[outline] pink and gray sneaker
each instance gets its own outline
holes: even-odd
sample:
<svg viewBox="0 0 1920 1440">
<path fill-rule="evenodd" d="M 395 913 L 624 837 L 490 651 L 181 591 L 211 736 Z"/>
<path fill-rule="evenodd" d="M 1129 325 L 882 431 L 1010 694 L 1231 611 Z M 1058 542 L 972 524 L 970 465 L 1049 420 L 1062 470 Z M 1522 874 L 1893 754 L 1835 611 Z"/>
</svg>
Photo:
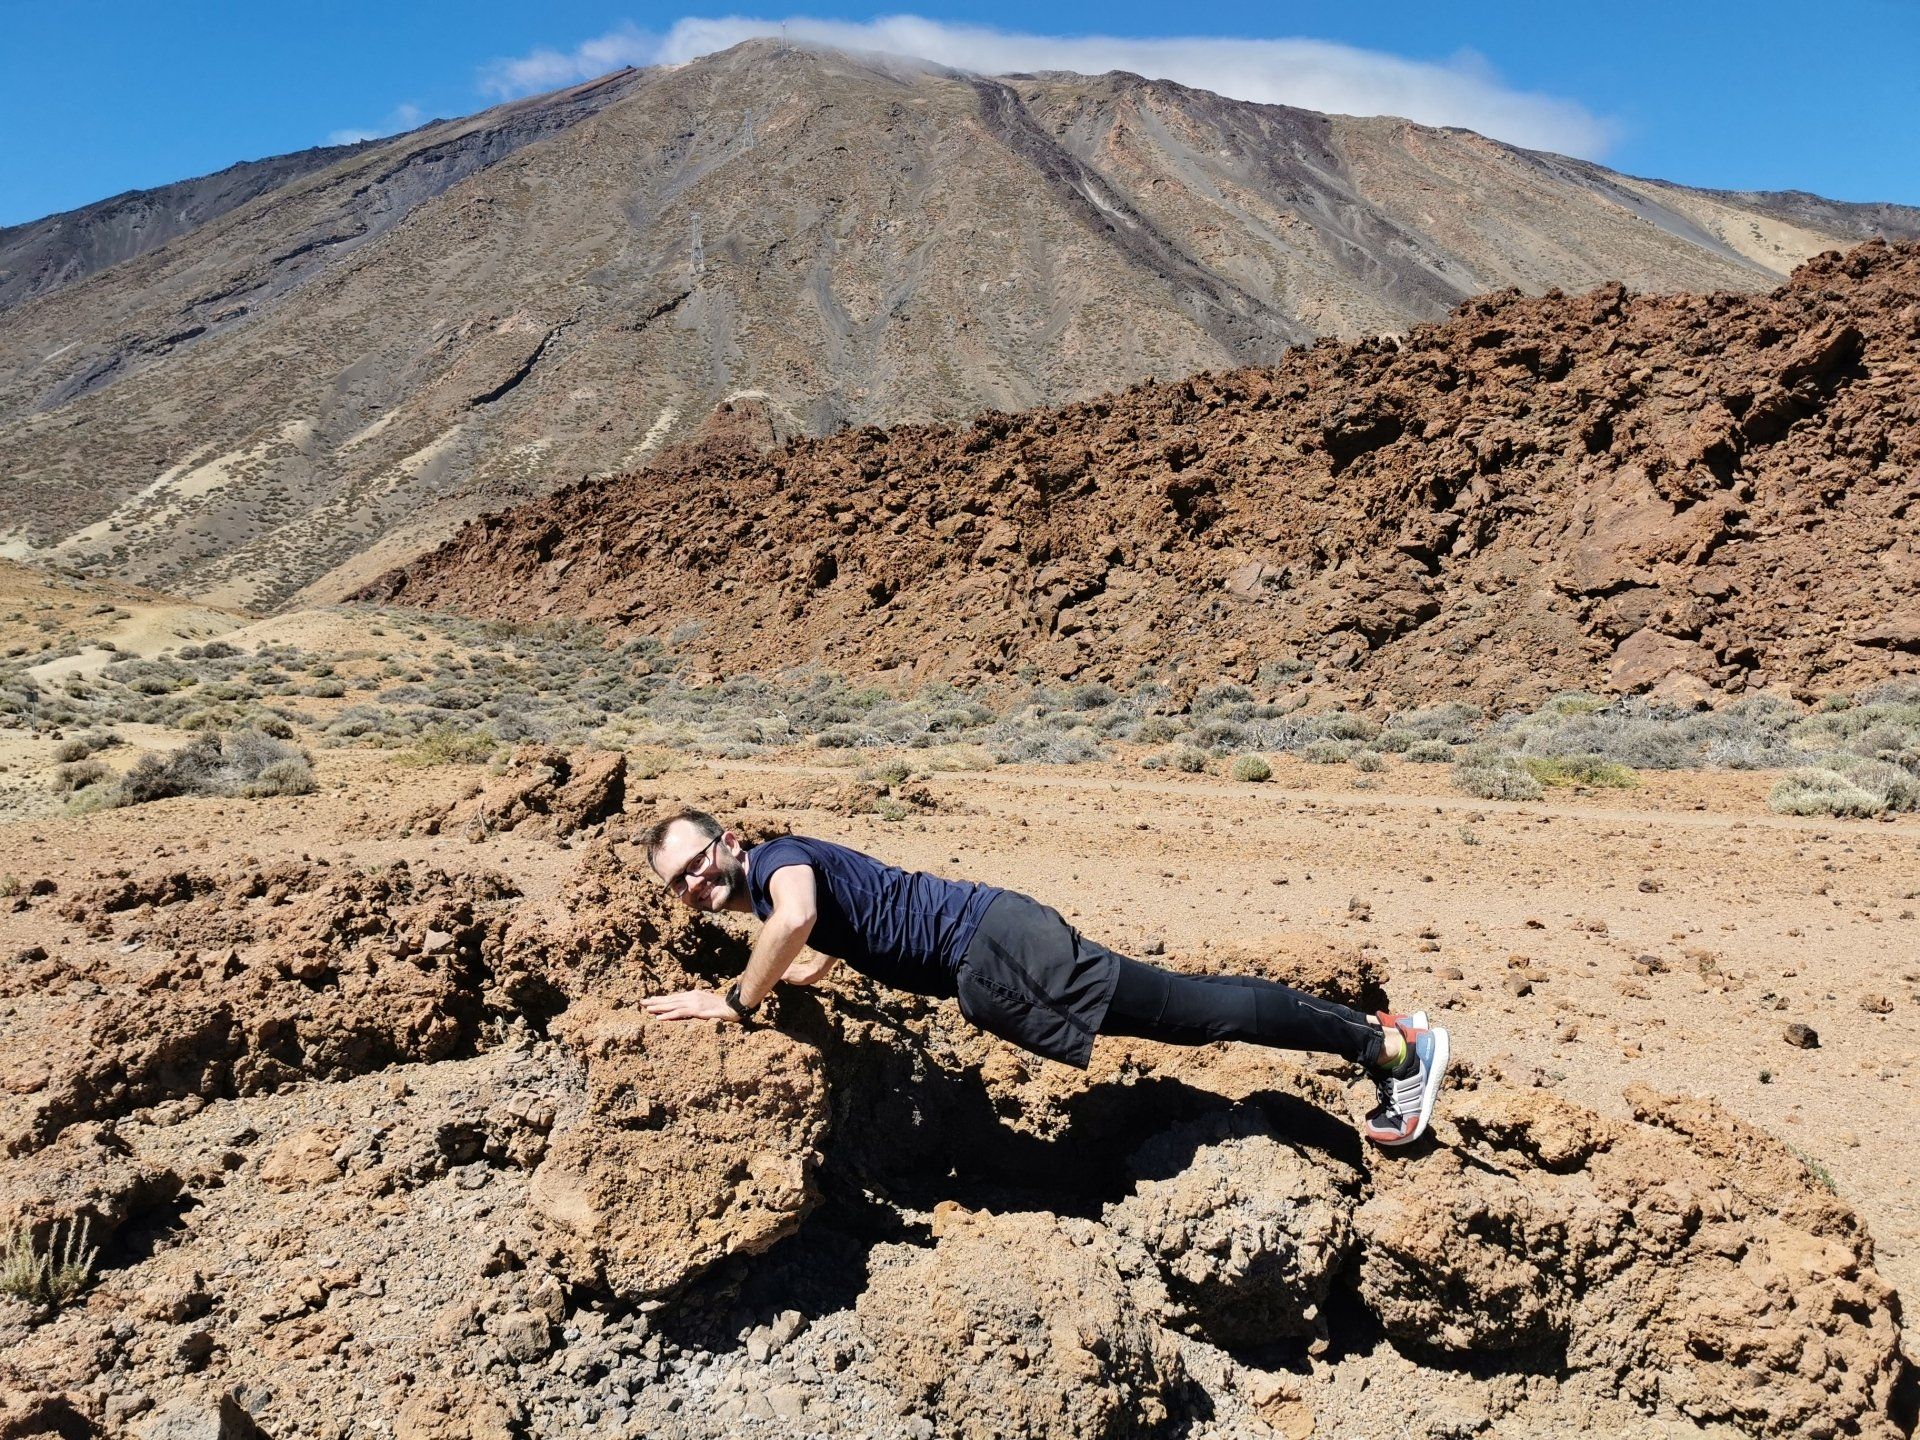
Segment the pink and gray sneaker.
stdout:
<svg viewBox="0 0 1920 1440">
<path fill-rule="evenodd" d="M 1425 1011 L 1402 1016 L 1379 1014 L 1382 1025 L 1396 1027 L 1407 1042 L 1407 1056 L 1396 1069 L 1372 1071 L 1380 1102 L 1361 1125 L 1364 1137 L 1381 1146 L 1405 1146 L 1425 1133 L 1448 1061 L 1449 1046 L 1447 1029 L 1430 1025 Z"/>
</svg>

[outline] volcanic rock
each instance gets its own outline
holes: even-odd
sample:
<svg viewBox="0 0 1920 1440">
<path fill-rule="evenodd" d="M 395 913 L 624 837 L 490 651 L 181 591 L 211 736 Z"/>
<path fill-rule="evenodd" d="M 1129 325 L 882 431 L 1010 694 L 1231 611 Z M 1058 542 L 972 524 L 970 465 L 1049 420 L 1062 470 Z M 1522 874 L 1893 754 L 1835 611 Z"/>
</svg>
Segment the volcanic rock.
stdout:
<svg viewBox="0 0 1920 1440">
<path fill-rule="evenodd" d="M 547 1155 L 533 1174 L 531 1197 L 569 1255 L 574 1282 L 602 1286 L 632 1301 L 670 1293 L 726 1255 L 759 1253 L 796 1230 L 816 1198 L 813 1175 L 828 1113 L 820 1054 L 771 1028 L 656 1020 L 637 1010 L 615 1011 L 582 1000 L 572 1005 L 554 1028 L 583 1059 L 588 1087 L 583 1108 L 557 1122 Z"/>
<path fill-rule="evenodd" d="M 1136 1177 L 1132 1195 L 1106 1209 L 1105 1222 L 1116 1234 L 1137 1240 L 1152 1253 L 1171 1298 L 1168 1319 L 1189 1318 L 1208 1336 L 1223 1345 L 1256 1345 L 1314 1332 L 1337 1271 L 1346 1263 L 1352 1244 L 1351 1214 L 1360 1174 L 1329 1156 L 1309 1155 L 1280 1137 L 1255 1107 L 1243 1104 L 1232 1111 L 1165 1132 L 1136 1152 L 1129 1164 Z"/>
<path fill-rule="evenodd" d="M 550 746 L 523 746 L 514 752 L 502 774 L 487 781 L 478 794 L 450 808 L 438 818 L 443 831 L 483 835 L 532 827 L 535 833 L 561 838 L 620 814 L 625 798 L 626 758 L 622 751 L 580 751 L 571 753 Z"/>
<path fill-rule="evenodd" d="M 1414 1164 L 1376 1167 L 1373 1196 L 1354 1213 L 1362 1248 L 1359 1293 L 1393 1338 L 1417 1350 L 1457 1354 L 1553 1350 L 1571 1371 L 1595 1373 L 1652 1411 L 1736 1426 L 1752 1435 L 1895 1433 L 1887 1412 L 1901 1368 L 1895 1296 L 1873 1270 L 1871 1244 L 1853 1213 L 1816 1184 L 1787 1148 L 1744 1125 L 1709 1101 L 1633 1088 L 1634 1123 L 1612 1122 L 1552 1096 L 1499 1091 L 1454 1096 L 1448 1114 L 1466 1141 L 1463 1150 L 1438 1149 Z"/>
<path fill-rule="evenodd" d="M 365 592 L 375 598 L 528 620 L 561 612 L 665 637 L 690 620 L 706 622 L 694 648 L 714 670 L 775 669 L 808 659 L 852 671 L 914 657 L 912 679 L 989 679 L 1026 664 L 1044 673 L 1122 683 L 1148 665 L 1198 686 L 1227 674 L 1254 683 L 1267 657 L 1300 656 L 1306 685 L 1416 704 L 1452 697 L 1514 705 L 1568 688 L 1649 690 L 1686 699 L 1778 684 L 1841 690 L 1920 669 L 1920 658 L 1886 617 L 1911 614 L 1920 593 L 1920 559 L 1906 521 L 1920 470 L 1920 338 L 1909 318 L 1920 303 L 1920 246 L 1873 244 L 1811 260 L 1772 295 L 1628 296 L 1616 286 L 1584 296 L 1490 295 L 1405 338 L 1291 350 L 1274 368 L 1198 376 L 1049 411 L 983 415 L 962 428 L 869 429 L 586 484 L 480 522 Z"/>
<path fill-rule="evenodd" d="M 22 1234 L 38 1253 L 46 1253 L 55 1238 L 64 1244 L 79 1226 L 85 1225 L 87 1248 L 111 1246 L 122 1227 L 174 1199 L 183 1187 L 179 1174 L 142 1159 L 111 1126 L 87 1122 L 69 1127 L 49 1146 L 0 1168 L 0 1234 Z"/>
<path fill-rule="evenodd" d="M 1178 1354 L 1150 1318 L 1137 1310 L 1099 1227 L 1043 1214 L 952 1214 L 931 1251 L 896 1249 L 881 1263 L 855 1305 L 876 1374 L 885 1374 L 911 1410 L 932 1419 L 935 1433 L 963 1440 L 1106 1440 L 1153 1435 L 1167 1418 L 1167 1396 L 1184 1378 Z"/>
<path fill-rule="evenodd" d="M 383 871 L 342 870 L 303 862 L 133 881 L 109 879 L 76 899 L 74 913 L 100 917 L 111 929 L 114 915 L 135 916 L 144 940 L 177 956 L 146 994 L 102 989 L 60 1005 L 39 998 L 45 1017 L 44 1080 L 26 1093 L 0 1096 L 0 1138 L 13 1153 L 40 1147 L 77 1120 L 112 1118 L 163 1100 L 268 1091 L 300 1077 L 338 1078 L 402 1061 L 444 1058 L 471 1036 L 482 1015 L 483 956 L 498 951 L 514 889 L 499 878 L 412 871 L 402 863 Z M 439 954 L 426 950 L 425 937 L 437 930 L 453 942 Z"/>
</svg>

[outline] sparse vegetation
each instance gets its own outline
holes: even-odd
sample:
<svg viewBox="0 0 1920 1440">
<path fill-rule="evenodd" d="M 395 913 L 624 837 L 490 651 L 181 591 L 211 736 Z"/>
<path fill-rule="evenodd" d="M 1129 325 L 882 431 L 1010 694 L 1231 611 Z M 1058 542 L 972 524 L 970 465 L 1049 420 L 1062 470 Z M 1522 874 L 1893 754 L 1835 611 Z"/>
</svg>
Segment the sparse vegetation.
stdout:
<svg viewBox="0 0 1920 1440">
<path fill-rule="evenodd" d="M 22 1225 L 9 1233 L 4 1249 L 0 1249 L 0 1291 L 31 1303 L 61 1306 L 78 1296 L 90 1282 L 99 1247 L 90 1246 L 90 1217 L 82 1216 L 77 1224 L 71 1221 L 53 1226 L 44 1249 L 37 1248 L 30 1230 Z"/>
<path fill-rule="evenodd" d="M 104 763 L 94 759 L 87 759 L 61 766 L 56 770 L 53 785 L 56 792 L 64 794 L 75 792 L 103 781 L 113 773 Z"/>
<path fill-rule="evenodd" d="M 1774 786 L 1767 799 L 1768 808 L 1778 813 L 1804 816 L 1823 815 L 1847 818 L 1866 818 L 1879 814 L 1887 808 L 1884 796 L 1868 790 L 1830 769 L 1806 768 L 1793 771 Z"/>
<path fill-rule="evenodd" d="M 240 730 L 218 735 L 205 733 L 169 755 L 144 755 L 118 785 L 112 804 L 130 805 L 183 795 L 214 795 L 251 797 L 288 796 L 310 793 L 315 787 L 310 758 L 303 750 L 255 730 Z"/>
<path fill-rule="evenodd" d="M 1231 775 L 1285 753 L 1319 765 L 1349 765 L 1367 785 L 1394 754 L 1413 764 L 1451 763 L 1459 787 L 1483 798 L 1528 799 L 1547 787 L 1619 788 L 1637 782 L 1640 771 L 1685 768 L 1793 768 L 1771 802 L 1807 814 L 1871 814 L 1920 808 L 1920 686 L 1907 682 L 1829 698 L 1813 711 L 1770 693 L 1707 711 L 1649 701 L 1564 693 L 1530 711 L 1485 719 L 1475 707 L 1451 701 L 1375 717 L 1342 710 L 1308 711 L 1304 693 L 1277 700 L 1274 692 L 1306 669 L 1272 661 L 1254 686 L 1230 680 L 1203 687 L 1184 703 L 1149 670 L 1117 680 L 1049 681 L 1030 667 L 996 688 L 971 693 L 941 684 L 904 695 L 808 667 L 697 679 L 674 646 L 698 641 L 693 627 L 668 636 L 619 638 L 582 621 L 512 622 L 382 610 L 376 628 L 406 640 L 405 654 L 308 652 L 281 641 L 246 650 L 217 640 L 147 660 L 121 651 L 111 666 L 46 682 L 27 678 L 28 656 L 0 663 L 0 724 L 58 736 L 57 764 L 84 767 L 122 725 L 164 726 L 218 745 L 235 734 L 395 751 L 404 765 L 480 764 L 522 742 L 619 747 L 636 756 L 636 775 L 662 774 L 679 754 L 745 759 L 771 749 L 813 744 L 816 763 L 869 763 L 874 752 L 918 752 L 917 772 L 958 765 L 1087 763 L 1133 745 L 1143 767 Z M 95 808 L 117 789 L 110 776 L 90 767 L 56 772 L 51 784 Z M 147 762 L 127 783 L 138 793 L 154 767 Z"/>
<path fill-rule="evenodd" d="M 102 750 L 124 743 L 119 736 L 110 731 L 95 731 L 62 741 L 55 749 L 54 758 L 56 762 L 67 763 L 83 760 Z"/>
<path fill-rule="evenodd" d="M 1451 778 L 1455 788 L 1481 799 L 1524 801 L 1539 799 L 1543 793 L 1540 783 L 1524 769 L 1515 757 L 1508 755 L 1484 755 L 1462 760 L 1454 765 Z"/>
<path fill-rule="evenodd" d="M 1265 782 L 1271 779 L 1272 773 L 1271 765 L 1262 757 L 1257 755 L 1241 755 L 1233 761 L 1229 771 L 1230 777 L 1237 781 L 1255 783 Z"/>
<path fill-rule="evenodd" d="M 448 727 L 437 727 L 421 736 L 415 744 L 394 757 L 394 764 L 413 767 L 484 764 L 497 749 L 497 742 L 488 734 L 471 732 L 463 733 Z"/>
<path fill-rule="evenodd" d="M 1523 769 L 1543 787 L 1587 786 L 1597 788 L 1630 788 L 1639 784 L 1639 777 L 1633 770 L 1616 762 L 1593 755 L 1549 756 L 1524 756 L 1520 762 Z"/>
</svg>

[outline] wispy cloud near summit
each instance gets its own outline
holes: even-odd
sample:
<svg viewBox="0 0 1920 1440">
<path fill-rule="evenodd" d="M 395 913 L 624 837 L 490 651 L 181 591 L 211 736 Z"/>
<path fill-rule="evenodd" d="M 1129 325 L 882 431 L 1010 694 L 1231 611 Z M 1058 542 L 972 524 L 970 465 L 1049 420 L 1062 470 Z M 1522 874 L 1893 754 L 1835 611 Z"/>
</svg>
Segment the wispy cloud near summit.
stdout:
<svg viewBox="0 0 1920 1440">
<path fill-rule="evenodd" d="M 1471 51 L 1439 64 L 1330 42 L 1292 38 L 1048 36 L 899 15 L 858 23 L 792 17 L 783 21 L 741 17 L 681 19 L 663 33 L 625 25 L 566 50 L 544 48 L 485 66 L 479 80 L 484 92 L 505 98 L 582 81 L 623 66 L 682 63 L 756 37 L 777 36 L 840 48 L 911 56 L 982 75 L 1057 69 L 1094 74 L 1117 69 L 1175 81 L 1247 101 L 1288 104 L 1330 113 L 1398 115 L 1424 124 L 1463 127 L 1516 144 L 1598 159 L 1616 137 L 1613 123 L 1572 101 L 1512 88 Z"/>
</svg>

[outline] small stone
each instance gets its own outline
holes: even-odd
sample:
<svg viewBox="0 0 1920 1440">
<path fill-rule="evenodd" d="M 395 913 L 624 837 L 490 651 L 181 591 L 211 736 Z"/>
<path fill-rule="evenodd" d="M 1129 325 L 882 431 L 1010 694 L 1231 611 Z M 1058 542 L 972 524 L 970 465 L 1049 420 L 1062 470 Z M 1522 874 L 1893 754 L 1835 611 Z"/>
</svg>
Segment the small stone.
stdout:
<svg viewBox="0 0 1920 1440">
<path fill-rule="evenodd" d="M 552 1348 L 552 1330 L 545 1317 L 528 1311 L 513 1311 L 501 1317 L 490 1327 L 504 1354 L 511 1360 L 522 1364 L 537 1360 Z"/>
<path fill-rule="evenodd" d="M 1860 996 L 1858 1002 L 1860 1009 L 1873 1014 L 1889 1014 L 1893 1009 L 1893 1004 L 1890 998 L 1882 994 L 1868 993 Z"/>
<path fill-rule="evenodd" d="M 1518 972 L 1511 972 L 1506 978 L 1506 988 L 1516 997 L 1523 997 L 1531 993 L 1533 987 L 1532 983 L 1525 974 Z"/>
<path fill-rule="evenodd" d="M 1785 1027 L 1784 1036 L 1786 1042 L 1800 1048 L 1817 1048 L 1819 1044 L 1818 1032 L 1812 1027 L 1802 1022 L 1792 1022 Z"/>
<path fill-rule="evenodd" d="M 177 1402 L 154 1414 L 137 1432 L 142 1440 L 256 1440 L 262 1433 L 247 1411 L 230 1395 L 222 1395 L 215 1399 L 190 1399 Z"/>
<path fill-rule="evenodd" d="M 795 1383 L 771 1385 L 766 1392 L 766 1399 L 775 1416 L 792 1424 L 798 1424 L 804 1419 L 808 1405 L 808 1398 L 803 1388 Z"/>
<path fill-rule="evenodd" d="M 1141 950 L 1144 955 L 1157 956 L 1165 953 L 1165 941 L 1157 936 L 1146 940 L 1142 945 Z"/>
</svg>

